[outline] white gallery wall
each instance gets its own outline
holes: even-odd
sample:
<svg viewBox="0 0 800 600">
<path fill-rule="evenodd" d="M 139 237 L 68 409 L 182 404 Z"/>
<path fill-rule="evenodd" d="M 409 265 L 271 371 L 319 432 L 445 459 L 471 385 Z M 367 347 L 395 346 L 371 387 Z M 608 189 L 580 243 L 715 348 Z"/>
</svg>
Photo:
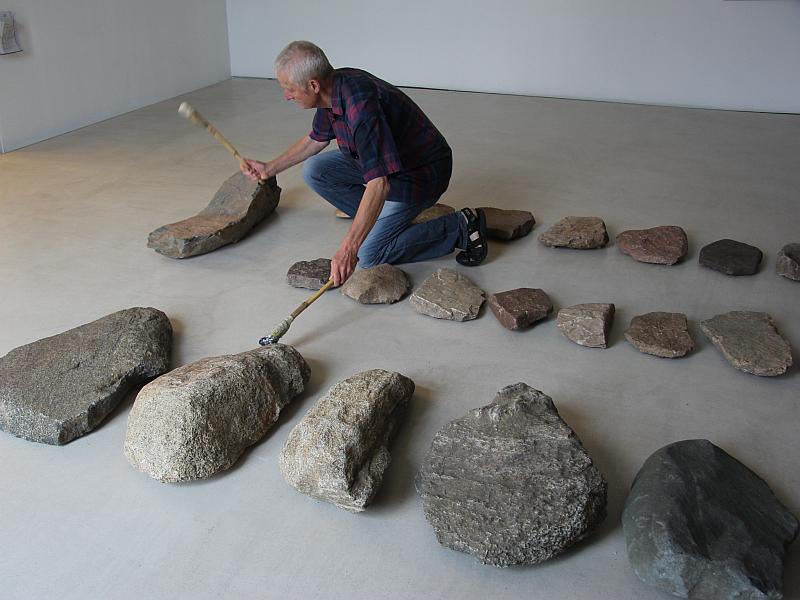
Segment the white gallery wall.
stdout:
<svg viewBox="0 0 800 600">
<path fill-rule="evenodd" d="M 360 66 L 398 85 L 657 104 L 780 112 L 800 112 L 800 0 L 508 0 L 475 2 L 470 0 L 362 0 L 283 2 L 259 0 L 227 0 L 232 75 L 237 76 L 272 77 L 272 58 L 292 39 L 309 39 L 324 48 L 334 66 Z"/>
<path fill-rule="evenodd" d="M 0 56 L 0 145 L 5 152 L 183 93 L 230 78 L 225 0 L 5 0 L 0 9 L 15 11 L 22 53 Z"/>
</svg>

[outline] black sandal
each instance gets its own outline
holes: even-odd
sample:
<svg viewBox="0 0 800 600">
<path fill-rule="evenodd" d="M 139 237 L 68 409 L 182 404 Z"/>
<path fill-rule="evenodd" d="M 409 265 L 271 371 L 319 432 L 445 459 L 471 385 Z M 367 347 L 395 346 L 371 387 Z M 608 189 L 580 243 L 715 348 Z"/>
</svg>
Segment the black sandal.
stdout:
<svg viewBox="0 0 800 600">
<path fill-rule="evenodd" d="M 467 220 L 467 230 L 468 236 L 467 247 L 455 257 L 458 263 L 465 266 L 476 266 L 482 263 L 485 259 L 488 253 L 488 249 L 486 229 L 486 218 L 483 209 L 476 209 L 477 215 L 469 208 L 465 208 L 460 210 Z"/>
</svg>

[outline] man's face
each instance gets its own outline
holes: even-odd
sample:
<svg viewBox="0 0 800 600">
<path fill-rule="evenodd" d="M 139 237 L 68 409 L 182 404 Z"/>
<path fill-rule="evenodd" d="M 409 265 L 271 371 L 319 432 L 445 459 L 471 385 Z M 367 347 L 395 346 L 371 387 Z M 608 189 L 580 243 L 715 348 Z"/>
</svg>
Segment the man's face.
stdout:
<svg viewBox="0 0 800 600">
<path fill-rule="evenodd" d="M 292 83 L 284 72 L 280 71 L 277 74 L 277 78 L 283 90 L 286 101 L 293 101 L 301 108 L 307 109 L 316 107 L 318 99 L 318 93 L 314 91 L 314 87 L 310 82 L 304 87 Z"/>
</svg>

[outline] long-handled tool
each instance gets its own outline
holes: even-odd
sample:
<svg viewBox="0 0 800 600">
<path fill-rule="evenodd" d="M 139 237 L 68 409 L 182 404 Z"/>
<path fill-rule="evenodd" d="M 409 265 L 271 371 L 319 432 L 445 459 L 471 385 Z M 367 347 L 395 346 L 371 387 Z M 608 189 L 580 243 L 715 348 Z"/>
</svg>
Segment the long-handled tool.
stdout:
<svg viewBox="0 0 800 600">
<path fill-rule="evenodd" d="M 232 144 L 220 133 L 218 129 L 208 122 L 208 120 L 204 117 L 192 106 L 186 102 L 182 102 L 178 109 L 179 114 L 196 124 L 204 128 L 230 152 L 242 165 L 246 165 L 245 160 Z"/>
<path fill-rule="evenodd" d="M 278 324 L 272 332 L 268 335 L 259 339 L 259 345 L 264 346 L 277 343 L 282 336 L 287 332 L 294 319 L 308 307 L 333 285 L 333 279 L 329 279 L 323 287 L 317 291 L 298 306 L 291 314 Z"/>
</svg>

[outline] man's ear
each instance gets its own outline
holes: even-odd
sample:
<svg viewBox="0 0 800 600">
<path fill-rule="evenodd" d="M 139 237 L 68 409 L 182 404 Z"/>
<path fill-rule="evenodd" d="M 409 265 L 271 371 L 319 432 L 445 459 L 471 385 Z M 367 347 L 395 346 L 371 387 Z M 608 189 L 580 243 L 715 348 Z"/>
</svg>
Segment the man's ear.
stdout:
<svg viewBox="0 0 800 600">
<path fill-rule="evenodd" d="M 308 84 L 311 89 L 315 94 L 319 93 L 321 89 L 321 85 L 319 81 L 314 79 L 310 79 Z"/>
</svg>

